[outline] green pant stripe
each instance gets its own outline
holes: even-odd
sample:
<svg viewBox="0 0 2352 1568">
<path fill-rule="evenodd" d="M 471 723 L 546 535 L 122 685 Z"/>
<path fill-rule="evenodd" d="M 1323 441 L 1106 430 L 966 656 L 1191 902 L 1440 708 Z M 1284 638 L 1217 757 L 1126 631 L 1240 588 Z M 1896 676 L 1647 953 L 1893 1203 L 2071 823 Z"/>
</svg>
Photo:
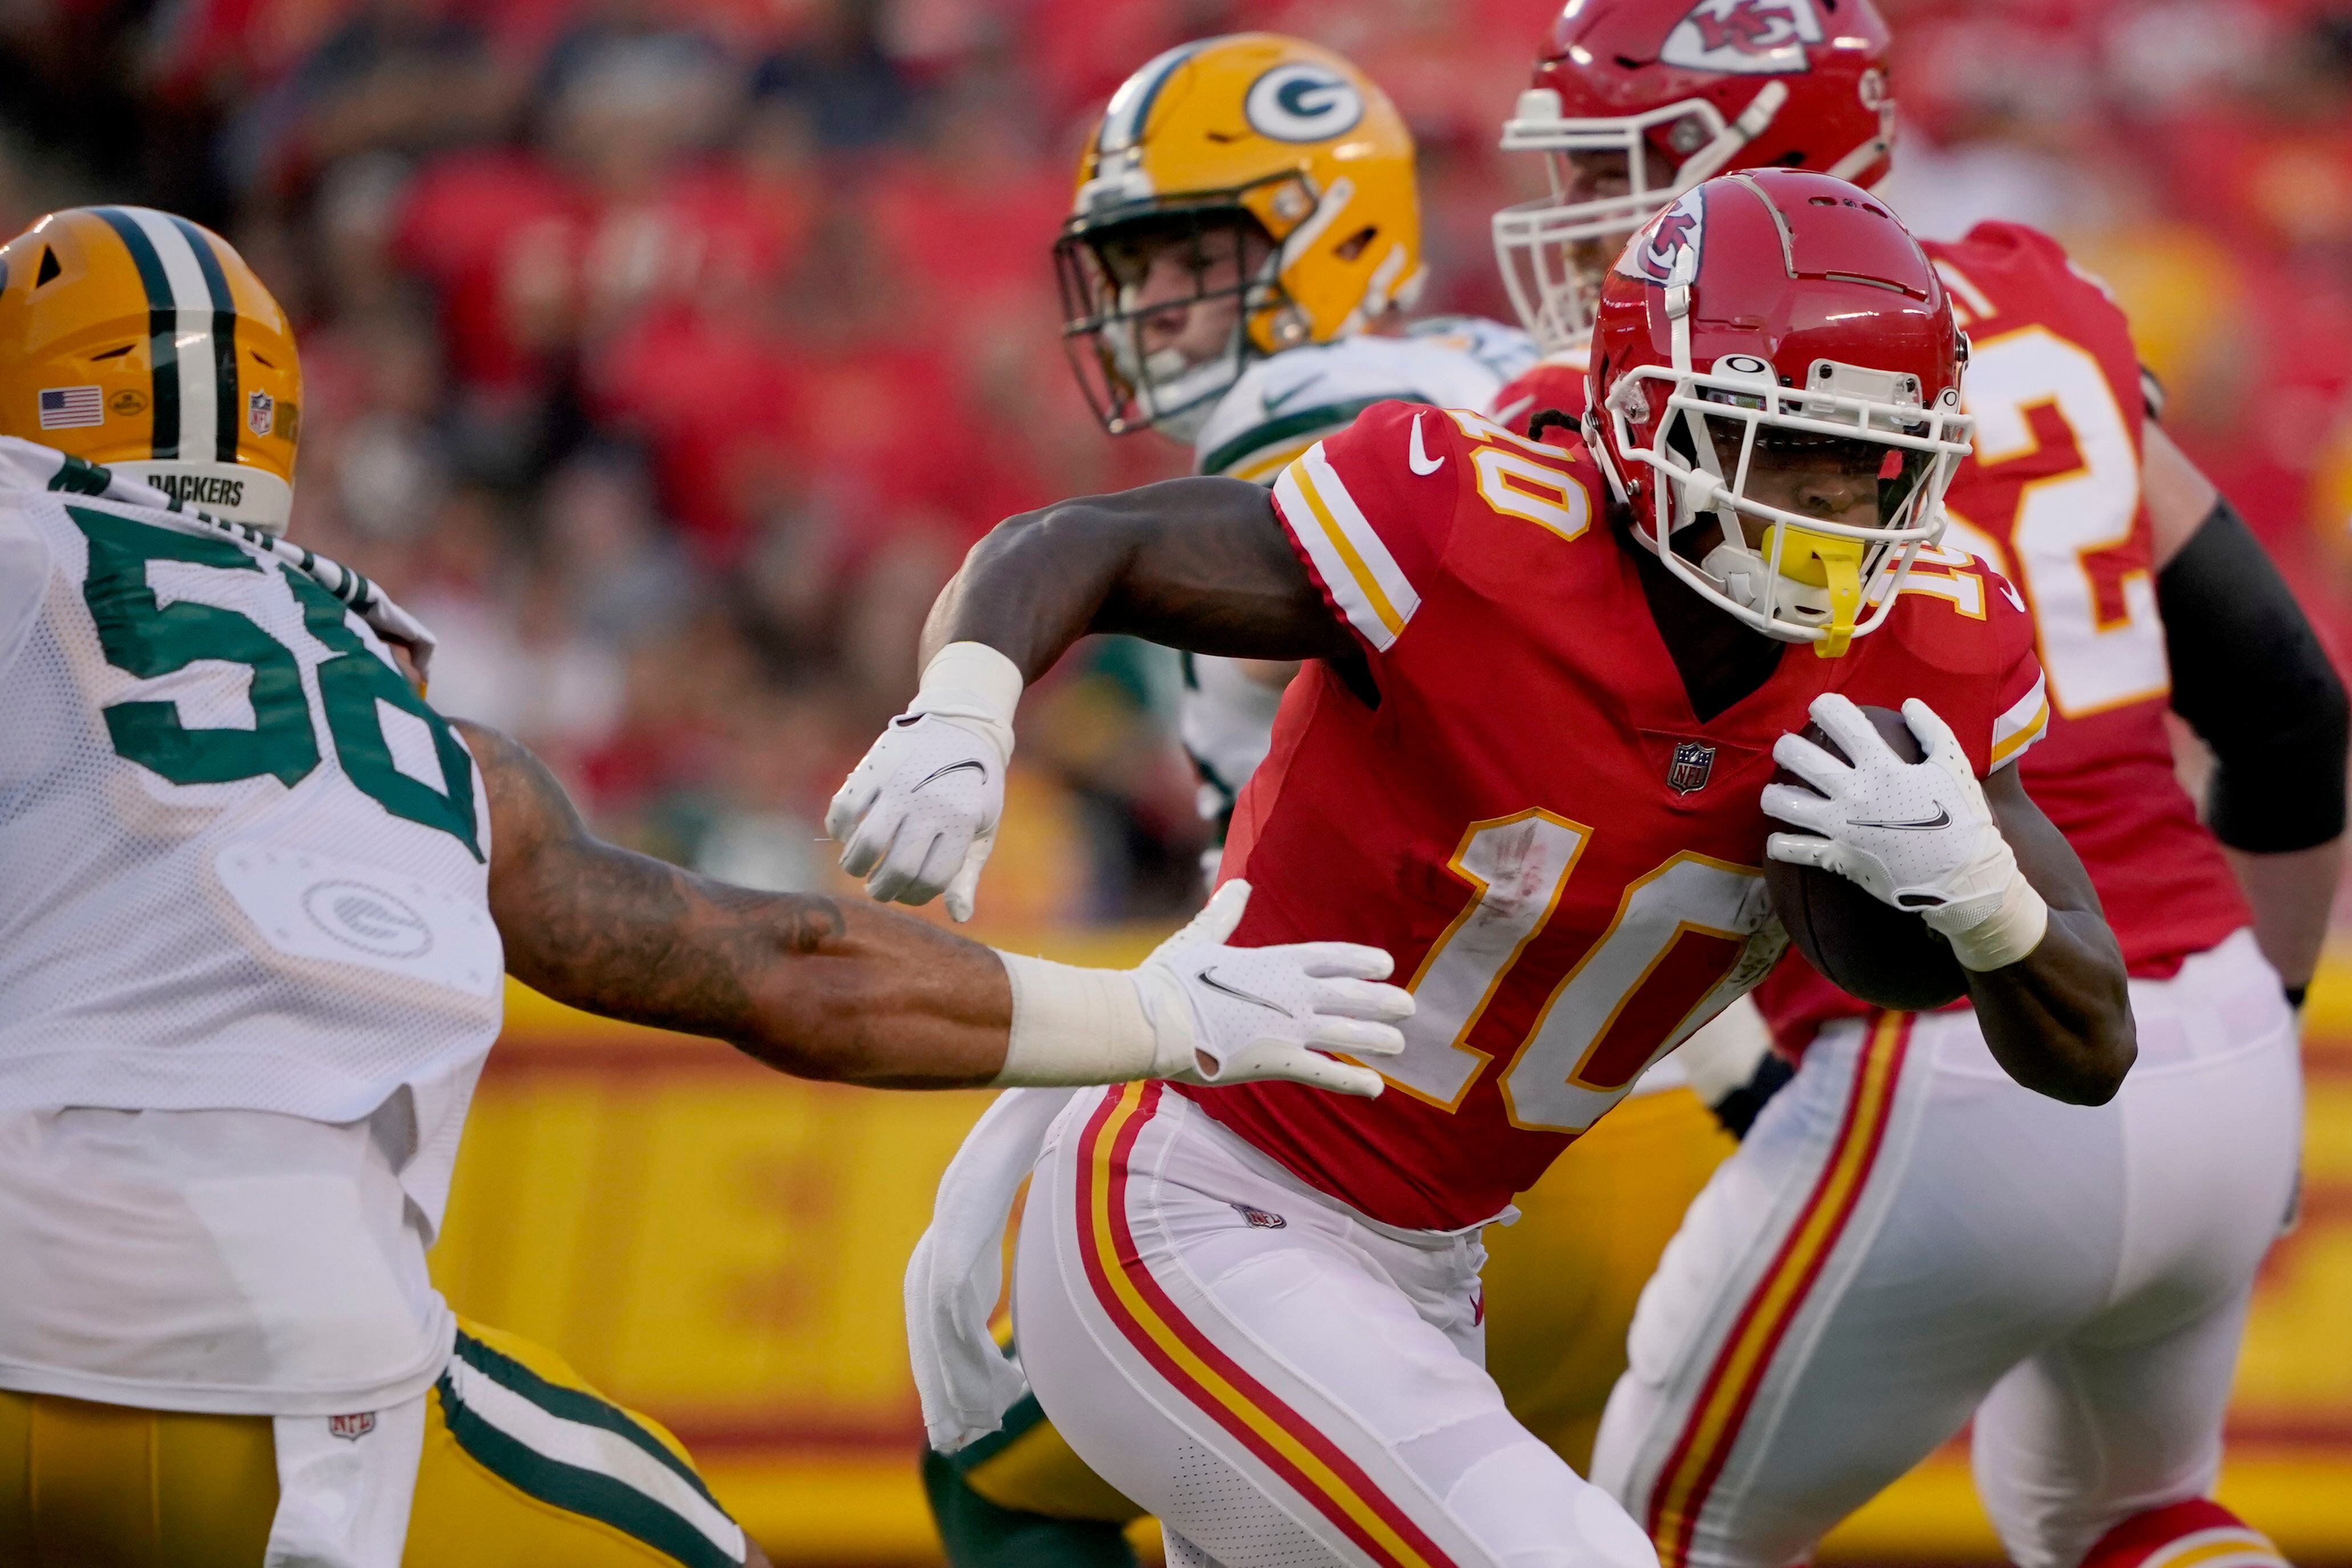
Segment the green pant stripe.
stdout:
<svg viewBox="0 0 2352 1568">
<path fill-rule="evenodd" d="M 457 1335 L 456 1352 L 468 1365 L 557 1417 L 608 1430 L 621 1436 L 668 1468 L 716 1507 L 719 1505 L 698 1475 L 651 1433 L 614 1405 L 590 1394 L 547 1381 L 518 1362 L 462 1331 Z"/>
<path fill-rule="evenodd" d="M 478 1463 L 526 1495 L 573 1514 L 603 1522 L 673 1558 L 686 1568 L 740 1568 L 740 1561 L 730 1556 L 686 1520 L 634 1488 L 611 1477 L 547 1458 L 497 1428 L 464 1405 L 446 1373 L 436 1386 L 446 1426 L 462 1449 Z"/>
</svg>

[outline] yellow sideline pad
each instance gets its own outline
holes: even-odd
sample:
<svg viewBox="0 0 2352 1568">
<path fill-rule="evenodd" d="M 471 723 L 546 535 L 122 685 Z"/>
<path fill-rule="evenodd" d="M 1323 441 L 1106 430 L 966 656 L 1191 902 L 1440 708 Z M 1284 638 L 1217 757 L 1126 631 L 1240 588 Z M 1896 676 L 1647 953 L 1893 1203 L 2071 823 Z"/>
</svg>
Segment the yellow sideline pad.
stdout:
<svg viewBox="0 0 2352 1568">
<path fill-rule="evenodd" d="M 659 1416 L 688 1443 L 718 1495 L 782 1565 L 933 1563 L 940 1560 L 914 1468 L 919 1436 L 900 1321 L 900 1275 L 945 1164 L 985 1094 L 883 1095 L 783 1079 L 714 1044 L 591 1020 L 518 988 L 474 1111 L 435 1275 L 459 1310 L 554 1347 L 614 1399 Z M 2352 1294 L 2352 942 L 2331 953 L 2308 1012 L 2305 1219 L 2266 1265 L 2241 1367 L 2222 1497 L 2301 1560 L 2352 1562 L 2352 1334 L 2344 1331 Z M 1829 1538 L 1823 1561 L 1999 1560 L 1958 1449 L 1936 1457 Z M 1132 963 L 1161 933 L 1132 931 L 992 941 L 1070 962 Z"/>
</svg>

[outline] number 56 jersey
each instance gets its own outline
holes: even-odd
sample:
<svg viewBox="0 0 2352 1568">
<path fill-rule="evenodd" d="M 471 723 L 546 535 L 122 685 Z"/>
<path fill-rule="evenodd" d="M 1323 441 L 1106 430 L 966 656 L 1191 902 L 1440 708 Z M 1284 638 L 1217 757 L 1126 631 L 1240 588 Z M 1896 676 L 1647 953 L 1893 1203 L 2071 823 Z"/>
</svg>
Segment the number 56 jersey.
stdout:
<svg viewBox="0 0 2352 1568">
<path fill-rule="evenodd" d="M 471 757 L 446 724 L 408 687 L 370 629 L 306 573 L 204 521 L 98 496 L 57 492 L 16 452 L 0 452 L 0 1109 L 255 1110 L 341 1123 L 369 1115 L 401 1086 L 431 1080 L 461 1105 L 496 1030 L 502 999 L 502 952 L 486 901 L 487 813 Z M 102 490 L 106 471 L 69 462 L 54 482 Z"/>
<path fill-rule="evenodd" d="M 1955 730 L 1980 776 L 2014 761 L 2042 731 L 2045 706 L 2030 624 L 2003 580 L 1958 552 L 1921 560 L 1884 624 L 1834 660 L 1791 644 L 1764 685 L 1722 713 L 1700 720 L 1653 619 L 1632 540 L 1602 509 L 1599 472 L 1580 447 L 1537 444 L 1465 412 L 1383 403 L 1290 465 L 1273 492 L 1280 523 L 1330 607 L 1358 639 L 1370 684 L 1312 664 L 1286 694 L 1268 758 L 1240 797 L 1221 873 L 1255 886 L 1239 944 L 1339 939 L 1383 947 L 1418 1000 L 1402 1056 L 1381 1064 L 1389 1089 L 1370 1101 L 1276 1084 L 1188 1090 L 1205 1112 L 1314 1185 L 1385 1224 L 1448 1230 L 1489 1220 L 1619 1099 L 1650 1064 L 1763 976 L 1786 945 L 1764 893 L 1762 788 L 1773 773 L 1770 747 L 1824 690 L 1888 708 L 1921 697 Z"/>
</svg>

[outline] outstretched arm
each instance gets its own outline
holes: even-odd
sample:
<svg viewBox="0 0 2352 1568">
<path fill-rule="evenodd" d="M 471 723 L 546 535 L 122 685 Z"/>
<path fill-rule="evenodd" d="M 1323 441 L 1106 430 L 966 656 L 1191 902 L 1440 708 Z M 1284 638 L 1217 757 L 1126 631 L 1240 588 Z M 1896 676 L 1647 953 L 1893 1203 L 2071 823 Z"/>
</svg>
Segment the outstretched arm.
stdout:
<svg viewBox="0 0 2352 1568">
<path fill-rule="evenodd" d="M 488 897 L 511 974 L 559 1001 L 605 1016 L 723 1039 L 793 1076 L 900 1088 L 1107 1083 L 1150 1077 L 1223 1084 L 1276 1078 L 1361 1095 L 1380 1092 L 1379 1075 L 1321 1053 L 1393 1056 L 1404 1043 L 1393 1022 L 1412 1013 L 1411 996 L 1381 981 L 1391 967 L 1385 952 L 1347 943 L 1299 943 L 1237 951 L 1223 944 L 1240 920 L 1248 889 L 1236 882 L 1135 970 L 1083 969 L 993 951 L 902 915 L 814 895 L 755 893 L 595 840 L 550 773 L 528 751 L 493 730 L 457 723 L 484 775 L 492 822 Z"/>
<path fill-rule="evenodd" d="M 2047 906 L 2048 922 L 2040 942 L 2021 958 L 1999 969 L 1969 972 L 1969 997 L 1992 1055 L 2019 1084 L 2056 1099 L 2076 1103 L 2103 1104 L 2118 1089 L 2137 1052 L 2123 958 L 2089 877 L 2071 846 L 2027 794 L 2013 766 L 1997 770 L 1982 785 L 1993 816 L 2023 876 Z"/>
<path fill-rule="evenodd" d="M 1050 668 L 1075 640 L 1090 633 L 1125 633 L 1190 651 L 1283 662 L 1319 657 L 1353 667 L 1358 650 L 1290 547 L 1268 491 L 1240 480 L 1196 477 L 1065 502 L 1007 520 L 974 548 L 934 605 L 924 633 L 922 685 L 907 712 L 895 719 L 834 798 L 826 829 L 844 847 L 841 863 L 877 900 L 922 904 L 943 892 L 951 919 L 969 920 L 1003 807 L 1004 771 L 1013 749 L 1013 713 L 1024 685 Z"/>
<path fill-rule="evenodd" d="M 917 921 L 818 895 L 751 892 L 594 839 L 543 763 L 507 736 L 476 724 L 457 721 L 487 782 L 492 820 L 491 910 L 505 943 L 509 973 L 552 998 L 599 1015 L 726 1040 L 767 1064 L 796 1076 L 901 1088 L 985 1085 L 1003 1070 L 1013 1003 L 1006 969 L 991 950 Z"/>
<path fill-rule="evenodd" d="M 1235 479 L 1190 478 L 1061 503 L 1007 520 L 977 545 L 935 604 L 925 630 L 921 653 L 927 662 L 949 643 L 975 642 L 998 649 L 1031 681 L 1051 666 L 1073 641 L 1088 633 L 1124 633 L 1195 652 L 1273 660 L 1353 658 L 1356 647 L 1330 612 L 1286 539 L 1267 489 Z"/>
</svg>

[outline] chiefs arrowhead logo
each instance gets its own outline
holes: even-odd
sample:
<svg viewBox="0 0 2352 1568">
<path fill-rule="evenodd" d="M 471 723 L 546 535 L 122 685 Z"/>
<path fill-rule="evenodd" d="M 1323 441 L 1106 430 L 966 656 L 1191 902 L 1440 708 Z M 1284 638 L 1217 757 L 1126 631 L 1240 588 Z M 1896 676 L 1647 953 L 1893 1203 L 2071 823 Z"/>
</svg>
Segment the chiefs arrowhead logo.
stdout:
<svg viewBox="0 0 2352 1568">
<path fill-rule="evenodd" d="M 1688 192 L 1630 239 L 1618 265 L 1618 270 L 1662 286 L 1675 280 L 1677 261 L 1685 251 L 1690 252 L 1685 281 L 1696 277 L 1697 254 L 1703 239 L 1704 203 L 1698 189 Z"/>
<path fill-rule="evenodd" d="M 1811 0 L 1699 0 L 1669 32 L 1659 51 L 1661 62 L 1691 69 L 1750 74 L 1796 74 L 1810 69 L 1804 47 L 1823 41 L 1824 32 Z"/>
</svg>

